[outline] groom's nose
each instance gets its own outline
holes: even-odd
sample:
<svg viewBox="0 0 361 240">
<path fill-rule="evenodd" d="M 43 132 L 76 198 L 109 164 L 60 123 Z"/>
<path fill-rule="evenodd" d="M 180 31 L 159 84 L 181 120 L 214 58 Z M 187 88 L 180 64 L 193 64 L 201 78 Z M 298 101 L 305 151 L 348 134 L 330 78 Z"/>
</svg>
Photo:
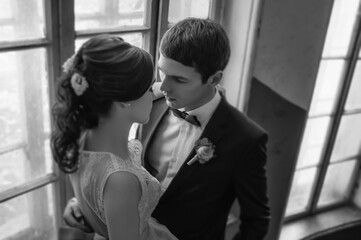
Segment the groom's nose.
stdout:
<svg viewBox="0 0 361 240">
<path fill-rule="evenodd" d="M 160 90 L 163 92 L 169 92 L 170 88 L 170 80 L 168 76 L 165 76 L 162 80 L 160 87 Z"/>
</svg>

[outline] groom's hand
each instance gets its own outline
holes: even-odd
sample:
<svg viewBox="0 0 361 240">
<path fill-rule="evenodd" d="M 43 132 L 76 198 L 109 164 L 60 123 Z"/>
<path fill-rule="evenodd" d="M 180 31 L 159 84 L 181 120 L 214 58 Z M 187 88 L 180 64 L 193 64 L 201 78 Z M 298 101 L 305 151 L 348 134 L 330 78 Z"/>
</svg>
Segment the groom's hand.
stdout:
<svg viewBox="0 0 361 240">
<path fill-rule="evenodd" d="M 78 202 L 76 198 L 72 198 L 68 203 L 64 211 L 63 217 L 64 219 L 65 224 L 71 227 L 77 228 L 85 232 L 90 233 L 94 231 L 89 227 L 86 224 Z"/>
</svg>

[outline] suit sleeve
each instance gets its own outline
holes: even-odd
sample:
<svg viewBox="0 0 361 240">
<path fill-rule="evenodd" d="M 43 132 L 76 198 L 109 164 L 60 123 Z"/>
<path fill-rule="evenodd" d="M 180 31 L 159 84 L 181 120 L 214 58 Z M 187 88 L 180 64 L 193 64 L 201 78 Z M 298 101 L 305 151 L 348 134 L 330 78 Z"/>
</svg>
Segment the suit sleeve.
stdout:
<svg viewBox="0 0 361 240">
<path fill-rule="evenodd" d="M 263 134 L 254 143 L 244 157 L 242 157 L 242 161 L 238 161 L 237 166 L 233 175 L 233 184 L 237 199 L 240 206 L 240 227 L 239 232 L 235 235 L 234 240 L 259 240 L 263 239 L 267 233 L 270 219 L 270 209 L 268 204 L 267 187 L 267 180 L 265 167 L 267 159 L 266 146 L 268 138 L 267 134 Z"/>
</svg>

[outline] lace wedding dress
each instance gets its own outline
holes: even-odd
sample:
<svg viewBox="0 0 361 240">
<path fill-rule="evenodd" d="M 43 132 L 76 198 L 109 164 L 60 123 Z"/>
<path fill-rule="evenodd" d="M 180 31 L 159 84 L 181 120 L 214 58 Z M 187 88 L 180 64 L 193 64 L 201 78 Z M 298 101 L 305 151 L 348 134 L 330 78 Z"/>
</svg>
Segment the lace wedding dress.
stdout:
<svg viewBox="0 0 361 240">
<path fill-rule="evenodd" d="M 158 181 L 141 166 L 141 158 L 142 144 L 137 140 L 131 140 L 128 145 L 131 159 L 125 160 L 111 153 L 105 152 L 80 151 L 78 171 L 70 175 L 71 180 L 76 197 L 79 202 L 85 217 L 85 221 L 92 226 L 96 233 L 106 239 L 108 238 L 104 208 L 103 190 L 108 177 L 115 172 L 124 171 L 135 175 L 140 183 L 142 195 L 138 206 L 140 223 L 139 232 L 142 240 L 175 240 L 177 239 L 167 228 L 156 221 L 151 215 L 161 195 L 161 187 Z"/>
</svg>

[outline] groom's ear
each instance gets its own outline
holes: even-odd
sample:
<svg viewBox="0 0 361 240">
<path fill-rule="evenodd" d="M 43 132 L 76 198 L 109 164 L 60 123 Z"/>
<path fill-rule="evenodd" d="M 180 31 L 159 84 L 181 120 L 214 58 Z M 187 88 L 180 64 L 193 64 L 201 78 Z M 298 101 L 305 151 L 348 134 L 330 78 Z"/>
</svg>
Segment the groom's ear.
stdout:
<svg viewBox="0 0 361 240">
<path fill-rule="evenodd" d="M 223 75 L 223 71 L 219 70 L 217 71 L 212 75 L 208 78 L 207 82 L 210 84 L 215 86 L 219 84 L 222 79 Z"/>
</svg>

